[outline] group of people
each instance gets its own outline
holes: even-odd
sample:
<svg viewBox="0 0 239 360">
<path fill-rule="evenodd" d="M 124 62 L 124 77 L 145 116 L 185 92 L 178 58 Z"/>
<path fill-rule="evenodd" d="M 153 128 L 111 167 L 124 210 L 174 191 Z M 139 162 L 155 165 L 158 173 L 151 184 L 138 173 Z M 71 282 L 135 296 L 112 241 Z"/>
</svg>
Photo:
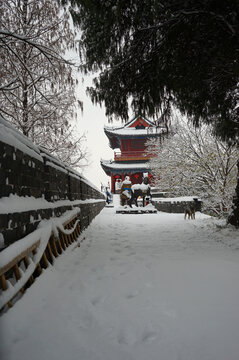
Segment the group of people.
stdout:
<svg viewBox="0 0 239 360">
<path fill-rule="evenodd" d="M 120 194 L 121 205 L 123 206 L 127 204 L 127 203 L 131 198 L 131 191 L 132 183 L 129 176 L 126 176 L 123 182 L 122 183 L 121 187 Z"/>
<path fill-rule="evenodd" d="M 147 175 L 144 175 L 143 181 L 142 184 L 133 184 L 133 186 L 129 176 L 125 176 L 125 180 L 121 183 L 120 196 L 120 202 L 121 206 L 130 205 L 128 206 L 132 207 L 132 202 L 134 202 L 137 207 L 138 205 L 137 201 L 138 197 L 141 197 L 143 201 L 143 206 L 147 205 L 147 202 L 145 201 L 145 197 L 148 197 L 148 201 L 151 196 L 150 191 L 149 180 Z M 106 203 L 109 205 L 112 201 L 112 197 L 110 191 L 108 187 L 105 188 L 106 199 Z"/>
<path fill-rule="evenodd" d="M 132 206 L 132 202 L 134 201 L 136 206 L 138 206 L 137 200 L 139 196 L 141 196 L 143 200 L 143 206 L 147 205 L 146 204 L 145 201 L 145 197 L 147 196 L 151 196 L 148 176 L 144 176 L 143 183 L 141 184 L 134 184 L 133 186 L 129 176 L 126 176 L 123 182 L 122 183 L 120 194 L 121 205 L 123 206 L 128 204 L 131 208 Z"/>
</svg>

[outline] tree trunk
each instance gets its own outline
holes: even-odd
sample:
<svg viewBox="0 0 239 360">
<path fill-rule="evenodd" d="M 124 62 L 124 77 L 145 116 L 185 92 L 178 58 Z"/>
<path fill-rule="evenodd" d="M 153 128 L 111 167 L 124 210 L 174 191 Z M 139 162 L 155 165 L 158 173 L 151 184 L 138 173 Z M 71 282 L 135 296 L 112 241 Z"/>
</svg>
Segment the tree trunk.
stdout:
<svg viewBox="0 0 239 360">
<path fill-rule="evenodd" d="M 27 59 L 27 45 L 24 41 L 23 45 L 23 62 L 26 68 L 24 69 L 23 70 L 23 80 L 22 78 L 23 84 L 23 93 L 22 104 L 23 110 L 22 117 L 22 130 L 24 135 L 28 136 L 29 131 L 28 116 L 28 110 L 29 112 L 28 105 L 28 80 L 27 82 L 28 77 L 27 70 L 28 66 Z M 28 0 L 24 0 L 23 5 L 23 28 L 25 34 L 27 30 L 27 25 L 28 5 Z"/>
<path fill-rule="evenodd" d="M 228 223 L 235 226 L 239 227 L 239 161 L 238 159 L 237 166 L 238 171 L 237 180 L 237 185 L 235 191 L 235 193 L 233 199 L 232 211 L 228 218 Z"/>
</svg>

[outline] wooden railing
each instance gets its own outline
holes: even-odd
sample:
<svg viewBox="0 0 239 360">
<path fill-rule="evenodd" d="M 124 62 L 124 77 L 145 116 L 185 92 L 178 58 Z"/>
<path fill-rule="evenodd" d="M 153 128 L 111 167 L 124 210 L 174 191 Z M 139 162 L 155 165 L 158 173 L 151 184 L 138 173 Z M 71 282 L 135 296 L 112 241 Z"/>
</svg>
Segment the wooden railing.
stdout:
<svg viewBox="0 0 239 360">
<path fill-rule="evenodd" d="M 154 154 L 146 153 L 145 151 L 141 150 L 138 150 L 134 151 L 125 151 L 121 152 L 117 151 L 114 152 L 114 160 L 117 161 L 122 161 L 139 160 L 150 160 L 151 158 L 156 156 L 156 154 L 152 153 Z"/>
<path fill-rule="evenodd" d="M 115 151 L 114 154 L 114 160 L 117 161 L 137 160 L 148 160 L 153 156 L 143 153 L 145 152 L 141 150 L 137 150 L 135 151 L 127 151 L 119 152 Z"/>
<path fill-rule="evenodd" d="M 19 292 L 24 293 L 25 289 L 33 283 L 36 277 L 42 273 L 42 268 L 47 268 L 49 264 L 53 264 L 55 258 L 62 254 L 66 248 L 76 241 L 80 233 L 80 228 L 79 221 L 77 218 L 77 214 L 75 214 L 61 224 L 57 221 L 56 226 L 52 227 L 48 233 L 49 236 L 47 241 L 43 241 L 40 237 L 41 229 L 36 230 L 35 238 L 39 234 L 39 239 L 33 241 L 33 243 L 15 256 L 10 259 L 11 253 L 10 247 L 0 253 L 1 255 L 1 259 L 4 259 L 4 253 L 5 251 L 7 260 L 4 265 L 4 261 L 0 262 L 0 285 L 1 289 L 0 298 L 0 309 L 2 309 L 8 305 L 8 307 L 12 307 L 14 299 Z M 81 246 L 79 242 L 77 246 Z M 21 242 L 23 239 L 18 241 Z"/>
</svg>

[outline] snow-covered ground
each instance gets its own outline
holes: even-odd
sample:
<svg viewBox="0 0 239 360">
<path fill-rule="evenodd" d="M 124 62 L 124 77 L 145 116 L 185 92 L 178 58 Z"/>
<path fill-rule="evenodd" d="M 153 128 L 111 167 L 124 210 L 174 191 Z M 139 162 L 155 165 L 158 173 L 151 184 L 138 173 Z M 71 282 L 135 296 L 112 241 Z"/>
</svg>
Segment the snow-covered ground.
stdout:
<svg viewBox="0 0 239 360">
<path fill-rule="evenodd" d="M 0 318 L 1 335 L 0 352 L 0 360 L 15 360 L 23 358 L 27 360 L 207 360 L 239 360 L 239 246 L 238 231 L 225 227 L 218 226 L 219 222 L 207 216 L 197 213 L 196 220 L 184 220 L 183 214 L 168 214 L 164 213 L 132 215 L 115 213 L 115 208 L 105 208 L 81 235 L 82 244 L 79 248 L 75 243 L 67 249 L 66 253 L 55 261 L 54 266 L 45 270 L 43 274 L 14 306 Z"/>
</svg>

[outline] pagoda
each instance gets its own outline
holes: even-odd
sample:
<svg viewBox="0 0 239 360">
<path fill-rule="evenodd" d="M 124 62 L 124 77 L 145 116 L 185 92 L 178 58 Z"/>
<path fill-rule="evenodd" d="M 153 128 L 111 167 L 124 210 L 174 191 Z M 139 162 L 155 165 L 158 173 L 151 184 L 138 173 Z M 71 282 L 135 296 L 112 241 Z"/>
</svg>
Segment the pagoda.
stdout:
<svg viewBox="0 0 239 360">
<path fill-rule="evenodd" d="M 101 165 L 106 174 L 111 177 L 111 192 L 116 194 L 120 190 L 122 181 L 125 179 L 125 176 L 130 176 L 132 184 L 142 183 L 144 173 L 148 173 L 149 180 L 152 176 L 150 167 L 149 169 L 149 161 L 152 155 L 145 153 L 146 145 L 147 140 L 153 138 L 160 137 L 168 132 L 165 126 L 156 125 L 152 122 L 142 116 L 138 116 L 121 127 L 104 127 L 104 131 L 109 140 L 110 147 L 115 150 L 114 153 L 114 160 L 101 160 Z"/>
</svg>

